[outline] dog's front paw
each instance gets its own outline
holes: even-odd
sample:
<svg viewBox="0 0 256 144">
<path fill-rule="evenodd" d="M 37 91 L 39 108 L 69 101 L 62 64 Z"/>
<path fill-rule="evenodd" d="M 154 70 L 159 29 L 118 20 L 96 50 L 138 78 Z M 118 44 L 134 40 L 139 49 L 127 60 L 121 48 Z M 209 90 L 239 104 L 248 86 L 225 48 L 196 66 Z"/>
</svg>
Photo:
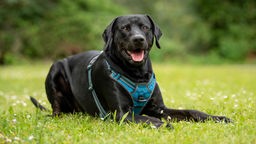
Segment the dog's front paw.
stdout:
<svg viewBox="0 0 256 144">
<path fill-rule="evenodd" d="M 222 122 L 229 123 L 233 123 L 233 121 L 231 119 L 224 116 L 212 116 L 212 119 L 216 122 Z"/>
<path fill-rule="evenodd" d="M 156 129 L 163 127 L 164 127 L 163 123 L 159 124 L 157 124 L 151 125 L 151 128 Z M 174 129 L 173 125 L 168 122 L 165 126 L 165 128 L 172 130 Z"/>
<path fill-rule="evenodd" d="M 216 122 L 222 122 L 229 123 L 233 123 L 233 121 L 231 119 L 224 116 L 215 116 L 211 115 L 195 110 L 191 110 L 190 113 L 191 117 L 192 115 L 192 120 L 196 121 L 197 122 L 204 122 L 208 120 L 212 120 Z"/>
</svg>

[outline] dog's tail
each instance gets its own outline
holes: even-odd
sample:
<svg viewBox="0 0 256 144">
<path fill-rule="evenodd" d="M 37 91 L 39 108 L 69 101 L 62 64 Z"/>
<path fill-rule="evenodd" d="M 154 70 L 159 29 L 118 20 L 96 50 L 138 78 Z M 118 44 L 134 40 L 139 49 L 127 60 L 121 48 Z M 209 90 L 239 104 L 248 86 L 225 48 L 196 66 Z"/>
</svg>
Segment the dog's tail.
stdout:
<svg viewBox="0 0 256 144">
<path fill-rule="evenodd" d="M 50 111 L 50 110 L 41 105 L 36 99 L 30 96 L 31 103 L 32 102 L 35 106 L 35 107 L 40 109 L 42 111 Z"/>
</svg>

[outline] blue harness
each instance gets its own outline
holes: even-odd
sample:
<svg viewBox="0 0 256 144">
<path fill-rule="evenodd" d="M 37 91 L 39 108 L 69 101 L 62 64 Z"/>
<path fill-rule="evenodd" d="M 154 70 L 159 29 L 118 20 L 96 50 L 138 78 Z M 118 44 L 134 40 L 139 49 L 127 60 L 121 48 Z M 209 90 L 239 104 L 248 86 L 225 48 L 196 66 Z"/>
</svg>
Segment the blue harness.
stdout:
<svg viewBox="0 0 256 144">
<path fill-rule="evenodd" d="M 152 74 L 150 80 L 146 83 L 136 83 L 132 81 L 126 77 L 114 71 L 110 66 L 106 60 L 107 67 L 108 65 L 108 69 L 111 72 L 110 77 L 123 87 L 130 95 L 133 101 L 133 110 L 134 114 L 140 114 L 143 109 L 149 100 L 155 88 L 156 82 L 155 76 L 156 75 Z M 91 90 L 95 102 L 100 112 L 100 116 L 101 118 L 105 118 L 107 114 L 106 115 L 106 111 L 104 110 L 97 97 L 95 90 L 93 89 L 91 77 L 91 67 L 98 57 L 99 56 L 95 56 L 90 62 L 87 68 L 88 70 L 88 74 L 89 90 Z"/>
<path fill-rule="evenodd" d="M 107 63 L 109 67 L 109 71 L 110 69 L 111 71 L 110 77 L 120 84 L 130 95 L 132 97 L 133 103 L 133 112 L 136 114 L 140 114 L 142 110 L 147 103 L 151 96 L 154 90 L 156 84 L 156 80 L 154 75 L 153 73 L 148 83 L 136 83 L 132 81 L 126 77 L 116 72 L 112 69 L 110 67 L 108 63 Z"/>
</svg>

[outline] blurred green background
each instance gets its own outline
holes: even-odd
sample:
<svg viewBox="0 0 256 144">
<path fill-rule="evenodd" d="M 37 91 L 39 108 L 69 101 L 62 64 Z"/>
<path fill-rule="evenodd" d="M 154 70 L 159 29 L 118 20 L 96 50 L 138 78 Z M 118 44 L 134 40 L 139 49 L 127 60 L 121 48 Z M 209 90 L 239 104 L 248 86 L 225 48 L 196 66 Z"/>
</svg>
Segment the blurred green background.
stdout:
<svg viewBox="0 0 256 144">
<path fill-rule="evenodd" d="M 183 63 L 208 63 L 212 64 L 227 63 L 256 63 L 256 0 L 155 0 L 56 0 L 0 0 L 0 65 L 20 63 L 31 60 L 52 60 L 63 57 L 83 51 L 93 49 L 101 50 L 104 44 L 101 35 L 106 26 L 117 16 L 137 13 L 148 14 L 152 16 L 154 20 L 160 27 L 163 33 L 163 37 L 160 41 L 162 48 L 161 50 L 153 49 L 151 56 L 154 61 L 180 62 Z"/>
</svg>

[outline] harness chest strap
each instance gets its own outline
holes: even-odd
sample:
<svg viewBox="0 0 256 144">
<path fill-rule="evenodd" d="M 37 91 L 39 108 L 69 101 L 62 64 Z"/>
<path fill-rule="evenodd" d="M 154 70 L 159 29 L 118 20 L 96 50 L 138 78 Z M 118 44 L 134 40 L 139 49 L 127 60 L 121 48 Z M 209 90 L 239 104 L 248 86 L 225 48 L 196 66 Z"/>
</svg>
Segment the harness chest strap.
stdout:
<svg viewBox="0 0 256 144">
<path fill-rule="evenodd" d="M 126 77 L 114 71 L 110 66 L 106 60 L 107 67 L 108 66 L 109 71 L 111 72 L 110 77 L 118 83 L 129 93 L 132 98 L 133 102 L 133 112 L 136 114 L 140 114 L 144 107 L 146 105 L 150 98 L 154 90 L 156 83 L 155 75 L 153 73 L 148 83 L 135 83 Z M 95 56 L 90 62 L 87 68 L 88 70 L 88 75 L 89 89 L 92 93 L 94 100 L 100 112 L 100 116 L 101 118 L 105 118 L 107 114 L 106 112 L 100 103 L 100 102 L 94 89 L 92 83 L 91 75 L 92 75 L 91 71 L 92 71 L 91 67 L 97 59 L 99 55 L 97 56 Z"/>
<path fill-rule="evenodd" d="M 156 82 L 155 76 L 156 75 L 152 74 L 150 80 L 146 83 L 136 83 L 132 81 L 126 77 L 114 71 L 107 62 L 108 68 L 111 72 L 110 77 L 113 79 L 123 87 L 130 95 L 133 101 L 133 112 L 136 114 L 140 114 L 144 107 L 147 103 L 152 95 L 155 88 Z"/>
</svg>

